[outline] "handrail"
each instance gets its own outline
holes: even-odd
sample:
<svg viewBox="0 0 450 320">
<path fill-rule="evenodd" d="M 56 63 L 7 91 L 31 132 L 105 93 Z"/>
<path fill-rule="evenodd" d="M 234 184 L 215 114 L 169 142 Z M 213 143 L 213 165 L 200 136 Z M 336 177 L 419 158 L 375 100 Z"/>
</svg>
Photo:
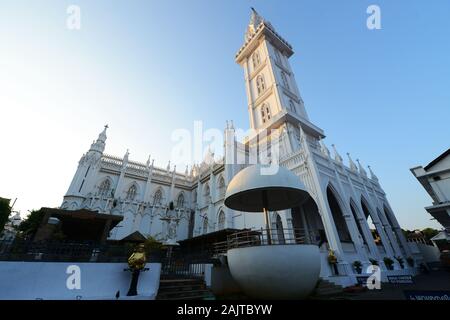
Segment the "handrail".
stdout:
<svg viewBox="0 0 450 320">
<path fill-rule="evenodd" d="M 314 233 L 301 228 L 286 228 L 264 229 L 243 230 L 232 234 L 228 236 L 226 241 L 217 242 L 213 244 L 214 250 L 214 256 L 225 255 L 227 251 L 234 248 L 250 247 L 254 246 L 277 245 L 313 244 L 316 244 L 317 240 Z"/>
</svg>

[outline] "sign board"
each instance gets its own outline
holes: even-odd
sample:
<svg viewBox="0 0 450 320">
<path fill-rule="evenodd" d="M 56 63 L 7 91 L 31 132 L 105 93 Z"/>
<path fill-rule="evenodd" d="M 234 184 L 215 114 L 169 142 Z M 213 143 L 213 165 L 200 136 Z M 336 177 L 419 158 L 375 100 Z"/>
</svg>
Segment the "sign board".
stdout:
<svg viewBox="0 0 450 320">
<path fill-rule="evenodd" d="M 389 283 L 396 284 L 413 284 L 414 282 L 411 275 L 396 275 L 394 276 L 390 275 L 392 276 L 387 276 Z"/>
</svg>

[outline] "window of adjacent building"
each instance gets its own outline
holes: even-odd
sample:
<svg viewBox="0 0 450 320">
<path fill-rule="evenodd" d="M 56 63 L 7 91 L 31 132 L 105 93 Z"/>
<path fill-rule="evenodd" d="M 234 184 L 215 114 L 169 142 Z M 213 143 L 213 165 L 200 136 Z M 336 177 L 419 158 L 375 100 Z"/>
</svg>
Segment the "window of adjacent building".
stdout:
<svg viewBox="0 0 450 320">
<path fill-rule="evenodd" d="M 127 200 L 134 200 L 136 196 L 137 190 L 136 184 L 135 186 L 134 184 L 128 189 L 126 197 Z"/>
<path fill-rule="evenodd" d="M 256 51 L 252 56 L 253 68 L 255 69 L 259 66 L 261 62 L 259 53 Z"/>
<path fill-rule="evenodd" d="M 287 77 L 285 73 L 283 72 L 281 72 L 281 75 L 284 87 L 288 89 L 289 89 L 289 85 Z"/>
<path fill-rule="evenodd" d="M 222 230 L 225 229 L 225 213 L 222 211 L 221 210 L 218 216 L 218 230 Z"/>
<path fill-rule="evenodd" d="M 266 88 L 264 78 L 262 75 L 258 75 L 256 81 L 258 95 L 262 94 L 265 90 Z"/>
<path fill-rule="evenodd" d="M 105 179 L 101 184 L 99 188 L 99 195 L 103 196 L 107 196 L 108 195 L 111 188 L 111 183 L 109 179 Z"/>
<path fill-rule="evenodd" d="M 275 49 L 275 55 L 276 61 L 280 64 L 282 63 L 281 56 L 279 51 Z"/>
<path fill-rule="evenodd" d="M 289 102 L 290 110 L 296 113 L 297 112 L 294 102 L 291 100 L 289 100 Z"/>
</svg>

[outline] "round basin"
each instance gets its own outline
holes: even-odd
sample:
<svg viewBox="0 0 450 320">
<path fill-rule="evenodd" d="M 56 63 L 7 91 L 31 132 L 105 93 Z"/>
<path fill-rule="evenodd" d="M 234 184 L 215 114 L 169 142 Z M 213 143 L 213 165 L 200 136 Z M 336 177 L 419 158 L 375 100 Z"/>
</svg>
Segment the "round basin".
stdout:
<svg viewBox="0 0 450 320">
<path fill-rule="evenodd" d="M 267 246 L 257 246 L 231 249 L 227 251 L 229 269 L 234 279 L 245 293 L 250 297 L 264 299 L 297 299 L 306 297 L 313 291 L 319 278 L 320 270 L 320 255 L 319 248 L 314 245 L 269 245 Z"/>
</svg>

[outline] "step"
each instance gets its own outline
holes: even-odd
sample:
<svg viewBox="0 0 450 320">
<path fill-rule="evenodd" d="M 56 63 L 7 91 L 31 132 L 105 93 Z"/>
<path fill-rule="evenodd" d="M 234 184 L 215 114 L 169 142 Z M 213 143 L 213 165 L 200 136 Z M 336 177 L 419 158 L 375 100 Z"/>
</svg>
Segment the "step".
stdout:
<svg viewBox="0 0 450 320">
<path fill-rule="evenodd" d="M 199 295 L 207 293 L 209 293 L 209 291 L 205 289 L 206 290 L 195 290 L 180 292 L 162 292 L 157 295 L 163 297 L 180 296 L 184 296 Z"/>
<path fill-rule="evenodd" d="M 196 289 L 205 289 L 205 284 L 189 284 L 191 285 L 173 286 L 160 286 L 160 290 L 169 291 L 177 290 L 182 291 Z"/>
<path fill-rule="evenodd" d="M 318 290 L 314 293 L 317 295 L 321 295 L 321 296 L 325 295 L 329 295 L 340 294 L 344 292 L 340 289 L 326 289 L 324 290 Z"/>
<path fill-rule="evenodd" d="M 163 299 L 159 299 L 162 300 L 203 300 L 211 297 L 208 295 L 209 296 L 201 295 L 200 295 L 198 296 L 180 297 L 171 298 Z"/>
</svg>

